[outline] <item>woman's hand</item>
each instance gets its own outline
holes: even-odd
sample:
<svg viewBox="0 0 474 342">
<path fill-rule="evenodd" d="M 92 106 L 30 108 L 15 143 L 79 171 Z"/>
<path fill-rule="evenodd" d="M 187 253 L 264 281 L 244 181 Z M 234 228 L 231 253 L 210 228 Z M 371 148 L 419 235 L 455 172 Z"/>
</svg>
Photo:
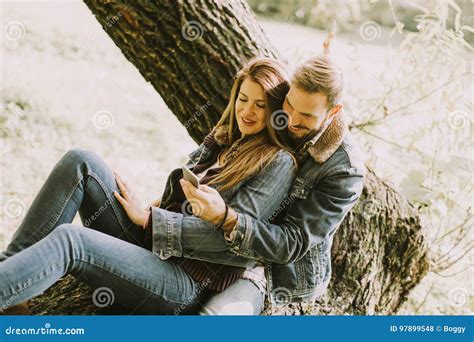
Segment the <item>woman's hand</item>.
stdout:
<svg viewBox="0 0 474 342">
<path fill-rule="evenodd" d="M 199 188 L 195 188 L 191 183 L 181 178 L 180 183 L 183 189 L 185 195 L 192 207 L 194 215 L 202 219 L 215 225 L 219 224 L 225 214 L 225 203 L 218 191 L 213 188 L 206 185 L 199 185 Z"/>
<path fill-rule="evenodd" d="M 142 227 L 149 213 L 148 211 L 144 209 L 141 203 L 137 197 L 134 191 L 129 187 L 128 183 L 124 180 L 114 171 L 115 178 L 123 197 L 119 193 L 114 190 L 114 195 L 121 204 L 132 222 Z"/>
</svg>

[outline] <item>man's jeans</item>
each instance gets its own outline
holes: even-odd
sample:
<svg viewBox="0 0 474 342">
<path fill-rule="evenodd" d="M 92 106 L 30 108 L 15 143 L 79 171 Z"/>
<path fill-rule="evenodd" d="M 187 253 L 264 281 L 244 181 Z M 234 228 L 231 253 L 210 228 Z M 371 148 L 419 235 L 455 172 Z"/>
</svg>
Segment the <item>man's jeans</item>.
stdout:
<svg viewBox="0 0 474 342">
<path fill-rule="evenodd" d="M 0 256 L 0 308 L 4 308 L 23 302 L 40 294 L 68 273 L 96 288 L 96 295 L 92 299 L 99 307 L 106 296 L 109 303 L 113 300 L 131 309 L 132 313 L 173 314 L 229 314 L 228 309 L 233 303 L 245 314 L 259 314 L 263 305 L 263 296 L 256 286 L 245 280 L 240 281 L 226 291 L 217 295 L 216 299 L 205 302 L 213 293 L 194 280 L 179 266 L 170 261 L 162 260 L 143 247 L 143 229 L 131 222 L 126 213 L 113 195 L 114 191 L 120 192 L 116 184 L 114 176 L 103 160 L 95 153 L 81 149 L 73 149 L 66 153 L 56 165 L 33 202 L 7 249 Z M 78 210 L 84 227 L 71 224 Z M 240 305 L 245 300 L 251 304 Z"/>
</svg>

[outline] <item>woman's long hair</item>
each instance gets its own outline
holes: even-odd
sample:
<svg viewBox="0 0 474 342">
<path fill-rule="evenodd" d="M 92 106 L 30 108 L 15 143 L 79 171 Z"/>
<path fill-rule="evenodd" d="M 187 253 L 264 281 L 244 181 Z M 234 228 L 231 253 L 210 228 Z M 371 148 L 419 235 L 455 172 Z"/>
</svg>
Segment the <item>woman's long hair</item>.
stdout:
<svg viewBox="0 0 474 342">
<path fill-rule="evenodd" d="M 285 69 L 282 64 L 272 58 L 254 58 L 242 69 L 237 73 L 231 90 L 229 102 L 220 119 L 213 131 L 215 139 L 225 146 L 221 156 L 224 161 L 223 170 L 211 179 L 207 184 L 218 184 L 220 190 L 224 190 L 232 187 L 242 180 L 259 172 L 275 159 L 278 152 L 283 149 L 291 152 L 286 134 L 287 124 L 282 126 L 288 119 L 282 109 L 282 104 L 290 86 L 289 79 Z M 260 132 L 254 135 L 245 136 L 239 131 L 235 110 L 235 106 L 242 82 L 247 79 L 257 83 L 264 89 L 266 120 L 266 127 Z"/>
</svg>

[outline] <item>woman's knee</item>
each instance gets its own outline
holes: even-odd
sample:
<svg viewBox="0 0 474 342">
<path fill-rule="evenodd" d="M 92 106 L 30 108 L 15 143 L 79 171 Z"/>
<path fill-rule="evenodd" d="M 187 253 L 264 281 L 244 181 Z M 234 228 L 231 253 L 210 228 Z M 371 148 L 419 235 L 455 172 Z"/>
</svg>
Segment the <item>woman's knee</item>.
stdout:
<svg viewBox="0 0 474 342">
<path fill-rule="evenodd" d="M 60 162 L 67 165 L 79 165 L 83 163 L 85 161 L 89 160 L 95 156 L 94 152 L 81 148 L 77 147 L 69 150 L 65 153 Z"/>
<path fill-rule="evenodd" d="M 103 176 L 105 172 L 110 172 L 104 160 L 95 152 L 85 149 L 76 147 L 78 148 L 73 148 L 66 152 L 55 167 L 61 169 L 60 173 L 62 176 L 73 177 L 80 177 L 81 173 L 83 175 L 92 173 Z"/>
</svg>

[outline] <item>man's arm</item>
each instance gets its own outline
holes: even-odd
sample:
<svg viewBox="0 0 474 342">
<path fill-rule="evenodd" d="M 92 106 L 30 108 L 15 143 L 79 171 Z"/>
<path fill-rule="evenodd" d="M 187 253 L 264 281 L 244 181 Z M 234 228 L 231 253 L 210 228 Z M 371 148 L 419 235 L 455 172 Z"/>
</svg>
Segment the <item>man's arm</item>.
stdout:
<svg viewBox="0 0 474 342">
<path fill-rule="evenodd" d="M 300 194 L 290 196 L 282 205 L 282 209 L 286 210 L 285 217 L 280 225 L 270 223 L 252 218 L 248 215 L 238 214 L 228 220 L 229 226 L 235 228 L 233 241 L 229 244 L 225 242 L 223 230 L 217 231 L 210 225 L 198 225 L 186 224 L 186 220 L 195 220 L 195 217 L 185 217 L 182 224 L 190 229 L 181 229 L 180 243 L 184 254 L 194 254 L 199 259 L 212 262 L 231 251 L 240 257 L 248 258 L 243 260 L 263 260 L 283 264 L 293 262 L 304 256 L 310 248 L 333 232 L 339 225 L 347 213 L 354 205 L 360 196 L 363 186 L 364 170 L 357 168 L 340 168 L 334 170 L 310 191 L 307 196 Z M 235 225 L 235 216 L 237 220 Z"/>
<path fill-rule="evenodd" d="M 336 230 L 348 212 L 354 205 L 360 196 L 363 188 L 364 171 L 358 168 L 340 168 L 324 178 L 319 184 L 310 191 L 306 198 L 300 194 L 293 198 L 294 202 L 290 204 L 282 223 L 278 225 L 260 221 L 243 214 L 237 214 L 237 223 L 232 234 L 233 238 L 229 249 L 240 255 L 251 258 L 264 259 L 268 261 L 282 264 L 291 263 L 303 257 L 311 247 L 320 242 L 330 234 Z"/>
</svg>

